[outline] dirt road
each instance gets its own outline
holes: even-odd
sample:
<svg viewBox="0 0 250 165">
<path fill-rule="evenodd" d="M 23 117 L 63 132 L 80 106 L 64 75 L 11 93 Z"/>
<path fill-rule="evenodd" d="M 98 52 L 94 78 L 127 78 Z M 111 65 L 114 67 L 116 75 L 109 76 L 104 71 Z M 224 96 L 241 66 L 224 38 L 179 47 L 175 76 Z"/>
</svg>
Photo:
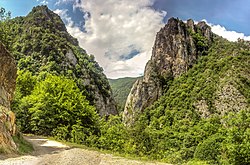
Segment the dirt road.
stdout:
<svg viewBox="0 0 250 165">
<path fill-rule="evenodd" d="M 83 149 L 75 148 L 70 148 L 70 147 L 58 142 L 35 136 L 24 137 L 34 145 L 34 151 L 32 155 L 23 156 L 14 158 L 9 158 L 4 160 L 0 160 L 0 165 L 167 165 L 163 163 L 147 162 L 143 162 L 135 160 L 126 159 L 121 157 L 117 157 L 110 154 L 105 154 L 95 151 L 91 151 Z"/>
</svg>

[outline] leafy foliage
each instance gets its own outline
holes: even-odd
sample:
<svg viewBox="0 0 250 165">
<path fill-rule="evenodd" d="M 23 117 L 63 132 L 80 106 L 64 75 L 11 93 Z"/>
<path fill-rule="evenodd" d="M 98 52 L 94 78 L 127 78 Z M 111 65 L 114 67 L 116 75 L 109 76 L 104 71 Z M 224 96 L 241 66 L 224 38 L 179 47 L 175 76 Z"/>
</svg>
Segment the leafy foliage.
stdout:
<svg viewBox="0 0 250 165">
<path fill-rule="evenodd" d="M 6 8 L 0 7 L 0 40 L 8 49 L 9 47 L 8 48 L 9 44 L 9 35 L 8 37 L 7 29 L 8 27 L 6 22 L 11 18 L 11 13 L 9 10 L 8 12 L 4 9 Z"/>
<path fill-rule="evenodd" d="M 98 125 L 98 116 L 95 111 L 94 107 L 89 105 L 89 103 L 84 95 L 80 91 L 75 82 L 71 80 L 61 76 L 55 76 L 48 74 L 45 79 L 39 80 L 39 76 L 35 77 L 31 76 L 31 79 L 37 79 L 40 81 L 35 84 L 31 93 L 19 99 L 13 108 L 17 114 L 17 116 L 20 120 L 19 123 L 22 132 L 32 133 L 37 134 L 50 136 L 54 136 L 60 139 L 68 140 L 72 140 L 74 142 L 81 142 L 85 140 L 84 137 L 90 134 L 97 134 L 99 130 Z M 18 76 L 18 81 L 17 81 L 19 89 L 22 89 L 26 86 L 28 82 L 21 81 L 29 77 L 31 73 L 26 70 L 26 73 Z M 20 90 L 17 92 L 24 93 Z M 77 135 L 81 132 L 81 136 Z"/>
<path fill-rule="evenodd" d="M 209 47 L 208 45 L 208 41 L 207 38 L 202 35 L 200 31 L 198 31 L 198 33 L 191 32 L 191 35 L 194 40 L 195 45 L 198 52 L 203 55 L 206 55 L 207 54 L 206 50 L 207 51 Z M 191 31 L 190 29 L 189 31 Z"/>
<path fill-rule="evenodd" d="M 10 11 L 6 12 L 5 8 L 1 7 L 0 8 L 0 21 L 3 21 L 9 19 L 11 16 L 11 12 Z"/>
</svg>

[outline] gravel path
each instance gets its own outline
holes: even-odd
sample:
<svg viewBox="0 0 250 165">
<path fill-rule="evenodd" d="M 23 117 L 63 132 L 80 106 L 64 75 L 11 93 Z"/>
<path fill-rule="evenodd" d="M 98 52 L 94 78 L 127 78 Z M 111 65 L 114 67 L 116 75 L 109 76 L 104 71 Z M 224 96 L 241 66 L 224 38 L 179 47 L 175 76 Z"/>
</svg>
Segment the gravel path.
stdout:
<svg viewBox="0 0 250 165">
<path fill-rule="evenodd" d="M 35 150 L 32 155 L 24 156 L 13 158 L 9 158 L 4 160 L 0 160 L 0 165 L 166 165 L 168 164 L 161 163 L 147 162 L 143 162 L 135 160 L 126 159 L 121 157 L 117 157 L 110 154 L 105 154 L 95 151 L 91 151 L 83 149 L 75 148 L 71 148 L 61 143 L 43 138 L 35 136 L 24 137 L 33 144 Z"/>
</svg>

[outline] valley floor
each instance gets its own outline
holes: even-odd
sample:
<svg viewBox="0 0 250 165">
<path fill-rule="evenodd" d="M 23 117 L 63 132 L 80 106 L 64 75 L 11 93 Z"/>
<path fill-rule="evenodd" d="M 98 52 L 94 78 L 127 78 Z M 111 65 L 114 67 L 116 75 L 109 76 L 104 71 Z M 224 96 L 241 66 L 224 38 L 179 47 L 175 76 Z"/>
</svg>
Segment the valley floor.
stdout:
<svg viewBox="0 0 250 165">
<path fill-rule="evenodd" d="M 95 151 L 85 150 L 87 149 L 72 148 L 61 143 L 44 138 L 36 136 L 26 136 L 25 139 L 32 143 L 34 147 L 34 152 L 30 155 L 13 158 L 9 158 L 0 160 L 0 165 L 164 165 L 164 163 L 150 162 L 143 162 L 136 160 L 125 159 L 125 158 L 114 156 L 110 154 L 105 154 Z"/>
</svg>

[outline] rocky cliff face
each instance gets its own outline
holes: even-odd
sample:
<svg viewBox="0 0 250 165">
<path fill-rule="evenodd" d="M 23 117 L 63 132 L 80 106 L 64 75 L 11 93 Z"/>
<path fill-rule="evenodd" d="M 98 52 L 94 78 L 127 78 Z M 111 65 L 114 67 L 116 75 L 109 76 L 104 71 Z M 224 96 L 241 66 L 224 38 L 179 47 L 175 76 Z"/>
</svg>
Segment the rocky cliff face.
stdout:
<svg viewBox="0 0 250 165">
<path fill-rule="evenodd" d="M 209 46 L 213 40 L 213 34 L 210 27 L 204 22 L 199 22 L 196 26 L 193 20 L 188 20 L 186 24 L 182 21 L 174 18 L 171 18 L 165 26 L 157 33 L 154 46 L 152 51 L 152 55 L 145 68 L 144 75 L 143 79 L 139 80 L 134 84 L 128 97 L 126 103 L 124 111 L 123 119 L 125 123 L 129 125 L 134 122 L 136 114 L 141 113 L 145 108 L 149 106 L 155 101 L 163 94 L 164 90 L 168 90 L 168 83 L 174 78 L 184 73 L 195 64 L 199 56 L 205 55 L 207 50 Z"/>
<path fill-rule="evenodd" d="M 15 121 L 15 115 L 10 109 L 10 101 L 12 100 L 15 88 L 16 74 L 17 71 L 15 61 L 13 57 L 8 53 L 2 44 L 1 42 L 0 45 L 0 153 L 3 152 L 9 152 L 15 150 L 16 150 L 16 146 L 11 136 L 15 134 L 16 130 Z"/>
</svg>

